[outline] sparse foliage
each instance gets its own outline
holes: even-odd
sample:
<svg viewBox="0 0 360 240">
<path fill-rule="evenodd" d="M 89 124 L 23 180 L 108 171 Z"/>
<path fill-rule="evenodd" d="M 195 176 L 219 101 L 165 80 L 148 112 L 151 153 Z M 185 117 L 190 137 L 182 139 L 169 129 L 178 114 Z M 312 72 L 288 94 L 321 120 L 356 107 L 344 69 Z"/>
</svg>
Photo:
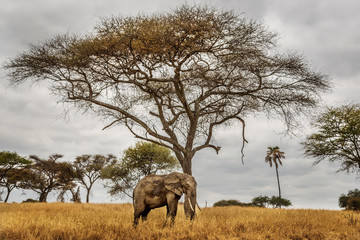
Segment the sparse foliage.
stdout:
<svg viewBox="0 0 360 240">
<path fill-rule="evenodd" d="M 306 140 L 303 144 L 306 156 L 318 159 L 313 164 L 317 164 L 324 160 L 328 160 L 331 162 L 338 162 L 343 166 L 338 171 L 355 172 L 359 172 L 360 168 L 360 105 L 351 104 L 338 107 L 330 107 L 322 114 L 318 118 L 313 125 L 317 128 L 317 132 L 308 136 Z"/>
<path fill-rule="evenodd" d="M 132 198 L 132 193 L 134 188 L 140 179 L 148 175 L 153 174 L 166 173 L 176 169 L 179 165 L 177 160 L 171 153 L 169 149 L 154 143 L 144 142 L 137 142 L 134 147 L 130 147 L 124 151 L 124 155 L 120 163 L 106 167 L 102 170 L 101 177 L 108 180 L 106 186 L 109 187 L 109 193 L 112 195 L 124 194 Z"/>
</svg>

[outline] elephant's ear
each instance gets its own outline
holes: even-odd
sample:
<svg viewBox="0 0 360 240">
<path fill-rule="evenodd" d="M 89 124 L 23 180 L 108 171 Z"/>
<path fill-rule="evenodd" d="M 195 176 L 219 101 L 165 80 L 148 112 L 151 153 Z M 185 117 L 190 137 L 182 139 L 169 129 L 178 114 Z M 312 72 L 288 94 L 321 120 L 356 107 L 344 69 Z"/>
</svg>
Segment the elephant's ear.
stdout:
<svg viewBox="0 0 360 240">
<path fill-rule="evenodd" d="M 173 192 L 177 195 L 181 196 L 183 193 L 183 188 L 181 182 L 181 180 L 179 176 L 176 175 L 178 174 L 171 173 L 165 177 L 164 184 L 165 182 L 165 188 Z"/>
</svg>

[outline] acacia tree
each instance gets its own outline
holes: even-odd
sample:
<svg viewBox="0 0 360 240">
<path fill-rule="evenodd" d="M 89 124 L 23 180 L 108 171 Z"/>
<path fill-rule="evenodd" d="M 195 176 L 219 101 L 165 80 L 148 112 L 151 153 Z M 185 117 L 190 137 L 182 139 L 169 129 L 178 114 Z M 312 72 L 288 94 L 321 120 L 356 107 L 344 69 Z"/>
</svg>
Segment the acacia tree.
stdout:
<svg viewBox="0 0 360 240">
<path fill-rule="evenodd" d="M 26 181 L 27 174 L 27 169 L 25 168 L 13 168 L 15 169 L 11 169 L 8 171 L 6 173 L 3 177 L 2 182 L 0 182 L 0 185 L 5 188 L 7 189 L 6 195 L 4 200 L 5 204 L 8 200 L 11 193 L 13 189 L 18 188 L 20 188 L 23 182 Z"/>
<path fill-rule="evenodd" d="M 0 184 L 8 174 L 7 173 L 7 172 L 12 170 L 15 169 L 23 168 L 24 167 L 31 163 L 32 162 L 28 159 L 20 156 L 15 152 L 4 151 L 0 152 Z"/>
<path fill-rule="evenodd" d="M 18 187 L 21 180 L 23 176 L 23 168 L 29 165 L 32 162 L 28 159 L 20 156 L 15 152 L 4 151 L 0 152 L 0 187 L 1 187 L 5 188 L 7 192 L 5 197 L 4 202 L 7 202 L 11 192 L 14 188 Z M 0 193 L 0 200 L 1 198 L 2 190 Z"/>
<path fill-rule="evenodd" d="M 277 146 L 275 147 L 268 147 L 268 150 L 266 154 L 265 161 L 265 162 L 269 163 L 269 164 L 271 168 L 273 164 L 275 165 L 277 180 L 278 185 L 279 197 L 281 200 L 281 192 L 279 176 L 278 170 L 279 166 L 279 164 L 282 165 L 281 158 L 285 158 L 284 152 L 281 152 L 279 147 Z"/>
<path fill-rule="evenodd" d="M 164 173 L 175 169 L 179 167 L 178 161 L 171 153 L 169 149 L 154 143 L 145 142 L 139 141 L 134 147 L 130 147 L 124 151 L 124 155 L 118 164 L 111 165 L 103 169 L 101 173 L 101 178 L 108 180 L 106 186 L 109 187 L 109 192 L 111 195 L 124 194 L 132 199 L 132 191 L 141 178 L 151 174 Z"/>
<path fill-rule="evenodd" d="M 318 159 L 313 164 L 317 164 L 324 160 L 328 160 L 331 162 L 338 162 L 343 166 L 338 170 L 349 172 L 353 171 L 358 172 L 360 171 L 360 105 L 352 104 L 336 107 L 330 107 L 322 114 L 318 118 L 313 124 L 317 128 L 317 132 L 312 134 L 306 138 L 306 141 L 302 143 L 304 147 L 306 156 Z"/>
<path fill-rule="evenodd" d="M 86 202 L 89 203 L 90 193 L 94 183 L 100 178 L 101 172 L 102 169 L 117 162 L 116 156 L 110 154 L 106 156 L 98 154 L 95 155 L 82 155 L 75 158 L 74 164 L 75 170 L 77 174 L 77 177 L 80 182 L 80 184 L 84 186 L 87 192 L 86 197 Z"/>
<path fill-rule="evenodd" d="M 61 169 L 61 164 L 57 161 L 64 156 L 59 154 L 58 154 L 50 155 L 48 159 L 42 159 L 35 155 L 31 155 L 30 158 L 33 162 L 25 173 L 24 172 L 25 176 L 21 185 L 21 187 L 26 189 L 30 189 L 34 191 L 39 194 L 39 202 L 46 202 L 49 193 L 54 190 L 61 186 L 61 182 L 59 180 L 62 174 Z"/>
<path fill-rule="evenodd" d="M 327 77 L 311 69 L 304 57 L 291 52 L 280 53 L 277 43 L 278 35 L 259 22 L 244 18 L 232 11 L 226 11 L 204 6 L 192 6 L 184 5 L 171 12 L 152 15 L 139 15 L 135 17 L 115 17 L 105 18 L 96 26 L 93 34 L 81 37 L 67 34 L 58 36 L 41 44 L 32 46 L 30 50 L 9 61 L 5 66 L 9 71 L 8 75 L 12 84 L 18 84 L 27 80 L 38 81 L 49 80 L 52 92 L 61 100 L 83 110 L 92 112 L 100 117 L 109 121 L 105 128 L 120 124 L 125 125 L 134 136 L 140 139 L 156 143 L 172 150 L 180 163 L 184 173 L 192 175 L 192 159 L 197 152 L 205 148 L 213 148 L 217 153 L 221 148 L 212 143 L 215 130 L 222 125 L 238 122 L 245 128 L 245 117 L 250 114 L 265 112 L 270 116 L 281 117 L 289 129 L 295 122 L 295 117 L 316 106 L 320 93 L 328 89 Z M 245 139 L 243 135 L 243 147 Z"/>
<path fill-rule="evenodd" d="M 61 185 L 57 188 L 61 191 L 57 197 L 58 201 L 64 202 L 67 192 L 70 192 L 72 197 L 71 196 L 71 201 L 75 202 L 76 203 L 81 203 L 80 192 L 80 186 L 78 186 L 78 180 L 80 177 L 79 173 L 71 163 L 65 162 L 61 162 L 59 165 L 59 170 L 61 173 L 58 178 L 59 185 Z"/>
</svg>

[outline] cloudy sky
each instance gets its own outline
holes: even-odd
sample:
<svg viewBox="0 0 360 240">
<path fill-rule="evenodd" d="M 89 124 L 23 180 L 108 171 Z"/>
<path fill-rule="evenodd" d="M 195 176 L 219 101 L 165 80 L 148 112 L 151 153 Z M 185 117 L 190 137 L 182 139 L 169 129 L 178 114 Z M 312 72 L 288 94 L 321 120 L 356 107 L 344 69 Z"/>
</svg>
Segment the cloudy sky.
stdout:
<svg viewBox="0 0 360 240">
<path fill-rule="evenodd" d="M 349 190 L 360 187 L 356 176 L 343 173 L 335 173 L 338 167 L 325 162 L 312 167 L 313 160 L 304 158 L 300 143 L 312 129 L 308 126 L 310 119 L 304 118 L 304 132 L 292 137 L 278 135 L 284 129 L 280 122 L 267 120 L 263 117 L 259 116 L 247 120 L 246 136 L 249 141 L 245 149 L 245 164 L 242 165 L 240 156 L 241 142 L 241 129 L 237 126 L 222 129 L 216 136 L 216 144 L 223 147 L 217 156 L 214 151 L 204 150 L 196 155 L 193 164 L 193 173 L 198 183 L 198 202 L 203 207 L 207 201 L 208 206 L 221 199 L 236 199 L 243 202 L 250 202 L 252 198 L 261 195 L 277 195 L 277 186 L 275 170 L 264 163 L 264 157 L 268 146 L 278 146 L 285 152 L 286 158 L 279 171 L 283 197 L 290 199 L 294 208 L 311 208 L 338 209 L 338 197 Z M 360 1 L 354 0 L 222 0 L 211 1 L 186 1 L 190 3 L 208 3 L 219 8 L 230 9 L 243 13 L 248 17 L 264 22 L 269 28 L 278 31 L 282 50 L 295 50 L 305 55 L 315 68 L 330 76 L 334 85 L 333 91 L 323 96 L 325 105 L 333 106 L 351 102 L 360 104 L 360 16 L 358 12 L 360 8 Z M 95 117 L 72 111 L 65 116 L 63 105 L 56 102 L 56 98 L 50 94 L 45 85 L 30 85 L 25 84 L 15 88 L 10 87 L 4 69 L 0 68 L 0 150 L 14 151 L 23 156 L 34 154 L 44 158 L 53 153 L 65 154 L 64 160 L 72 161 L 75 156 L 83 154 L 112 153 L 120 156 L 124 150 L 136 142 L 128 131 L 120 127 L 102 131 L 104 123 Z M 39 43 L 57 34 L 68 33 L 87 34 L 101 17 L 116 15 L 124 16 L 148 13 L 168 11 L 185 1 L 165 0 L 50 0 L 0 0 L 0 67 L 6 61 L 29 48 L 29 44 Z M 92 202 L 125 202 L 129 200 L 111 198 L 99 183 L 91 197 Z M 37 197 L 30 192 L 23 193 L 18 191 L 11 196 L 9 201 L 20 202 L 29 197 Z M 54 195 L 50 195 L 50 200 L 55 200 Z"/>
</svg>

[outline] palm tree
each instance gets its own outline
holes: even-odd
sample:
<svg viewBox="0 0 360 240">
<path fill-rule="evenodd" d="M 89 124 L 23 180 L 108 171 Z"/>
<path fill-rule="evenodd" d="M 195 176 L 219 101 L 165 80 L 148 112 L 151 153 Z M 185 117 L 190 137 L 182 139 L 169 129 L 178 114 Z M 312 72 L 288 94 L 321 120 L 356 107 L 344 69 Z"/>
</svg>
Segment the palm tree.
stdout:
<svg viewBox="0 0 360 240">
<path fill-rule="evenodd" d="M 271 168 L 274 163 L 276 171 L 278 186 L 279 194 L 279 198 L 281 198 L 281 193 L 279 177 L 278 170 L 279 164 L 282 165 L 281 158 L 285 158 L 284 153 L 285 152 L 281 152 L 278 146 L 274 147 L 268 147 L 268 150 L 266 154 L 265 161 L 266 162 L 270 164 L 270 166 Z"/>
</svg>

